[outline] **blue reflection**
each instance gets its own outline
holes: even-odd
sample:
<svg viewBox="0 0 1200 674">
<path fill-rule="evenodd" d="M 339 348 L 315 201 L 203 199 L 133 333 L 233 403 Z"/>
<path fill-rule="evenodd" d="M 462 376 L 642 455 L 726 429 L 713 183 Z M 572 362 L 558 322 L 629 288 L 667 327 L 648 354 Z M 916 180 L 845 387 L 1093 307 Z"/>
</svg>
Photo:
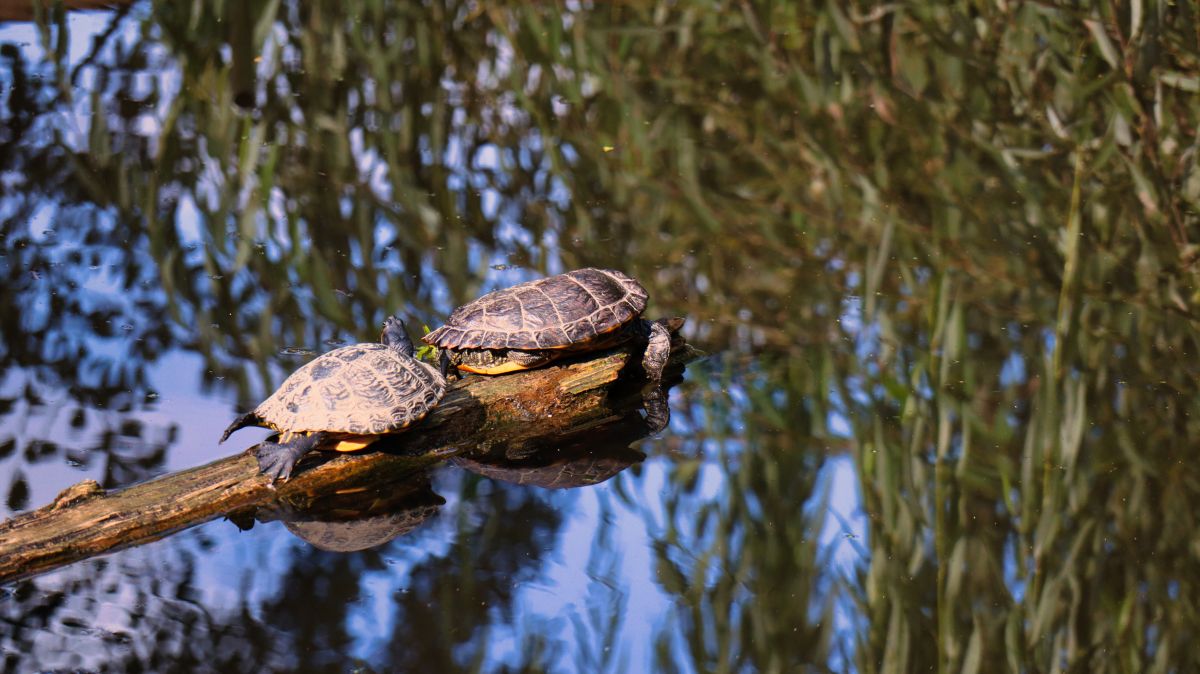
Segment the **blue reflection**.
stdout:
<svg viewBox="0 0 1200 674">
<path fill-rule="evenodd" d="M 210 666 L 224 671 L 343 667 L 357 659 L 383 672 L 418 664 L 446 669 L 517 669 L 645 671 L 673 663 L 679 671 L 707 671 L 720 657 L 740 657 L 757 645 L 747 638 L 757 605 L 774 596 L 799 606 L 785 616 L 798 625 L 819 624 L 836 582 L 864 560 L 847 540 L 865 541 L 866 530 L 850 460 L 824 457 L 826 440 L 851 437 L 849 402 L 821 412 L 820 404 L 774 382 L 782 360 L 729 354 L 695 365 L 670 399 L 676 414 L 667 432 L 632 444 L 650 458 L 599 485 L 556 491 L 504 483 L 447 467 L 433 482 L 447 502 L 437 516 L 386 544 L 346 554 L 327 552 L 294 537 L 283 522 L 260 523 L 245 531 L 223 519 L 141 547 L 108 554 L 20 583 L 4 610 L 0 641 L 19 664 L 55 669 L 150 668 L 163 661 Z M 59 491 L 87 477 L 111 489 L 217 459 L 237 449 L 216 446 L 217 430 L 250 401 L 263 398 L 299 361 L 374 324 L 368 313 L 397 297 L 427 300 L 413 310 L 432 321 L 462 298 L 566 269 L 560 219 L 572 196 L 542 153 L 553 140 L 532 131 L 515 149 L 483 144 L 472 155 L 452 133 L 440 158 L 427 138 L 418 139 L 424 163 L 449 169 L 447 185 L 457 200 L 474 189 L 494 242 L 471 238 L 453 271 L 436 249 L 406 260 L 400 237 L 443 227 L 438 213 L 405 207 L 358 131 L 349 136 L 356 169 L 370 196 L 389 205 L 338 250 L 352 273 L 305 276 L 298 267 L 318 264 L 323 223 L 305 219 L 292 196 L 275 186 L 261 196 L 265 209 L 235 216 L 223 208 L 248 208 L 253 190 L 200 140 L 180 169 L 197 173 L 193 187 L 164 186 L 162 210 L 136 240 L 123 240 L 116 210 L 13 198 L 0 201 L 0 213 L 29 239 L 29 247 L 6 251 L 5 266 L 44 261 L 55 277 L 34 278 L 21 288 L 33 309 L 20 314 L 22 332 L 35 338 L 63 316 L 51 306 L 59 292 L 79 305 L 73 324 L 40 340 L 40 363 L 65 363 L 53 377 L 34 365 L 5 370 L 2 395 L 13 407 L 0 426 L 0 487 L 7 487 L 6 515 L 50 502 Z M 532 192 L 555 205 L 541 230 L 527 225 L 498 189 L 513 162 L 534 173 Z M 142 73 L 133 92 L 162 91 L 158 107 L 138 115 L 131 137 L 153 143 L 180 84 L 165 56 L 150 83 Z M 80 64 L 111 14 L 69 14 L 69 64 Z M 92 108 L 81 94 L 66 121 L 68 147 L 87 153 Z M 358 194 L 325 195 L 346 224 L 354 220 Z M 815 539 L 823 565 L 803 569 L 797 549 Z M 846 331 L 865 330 L 856 300 L 842 306 Z M 117 27 L 121 40 L 137 40 L 139 24 L 132 16 Z M 22 52 L 29 63 L 44 62 L 31 31 Z M 0 27 L 0 41 L 19 38 L 30 26 Z M 758 343 L 754 326 L 737 326 L 745 344 Z M 97 84 L 86 71 L 75 86 L 82 95 Z M 276 271 L 283 274 L 277 293 L 263 280 Z M 695 290 L 718 290 L 701 271 Z M 755 555 L 767 570 L 758 575 L 744 561 Z M 790 632 L 771 637 L 774 649 L 787 647 Z M 848 382 L 851 398 L 862 403 L 858 382 Z M 50 142 L 50 129 L 42 129 L 33 142 Z M 375 304 L 350 302 L 373 291 Z M 851 623 L 838 606 L 837 629 Z M 99 230 L 100 243 L 76 240 Z M 353 275 L 370 264 L 375 277 Z"/>
</svg>

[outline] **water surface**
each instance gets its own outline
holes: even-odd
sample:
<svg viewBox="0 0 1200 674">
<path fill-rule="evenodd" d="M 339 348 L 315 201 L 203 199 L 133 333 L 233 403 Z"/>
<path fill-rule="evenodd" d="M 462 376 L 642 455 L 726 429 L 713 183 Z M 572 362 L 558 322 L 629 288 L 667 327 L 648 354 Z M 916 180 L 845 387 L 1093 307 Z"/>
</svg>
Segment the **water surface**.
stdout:
<svg viewBox="0 0 1200 674">
<path fill-rule="evenodd" d="M 452 307 L 495 288 L 583 266 L 620 267 L 647 285 L 651 317 L 687 315 L 684 337 L 707 353 L 670 392 L 671 426 L 649 437 L 617 422 L 572 451 L 620 458 L 600 483 L 562 488 L 451 464 L 399 486 L 373 530 L 320 514 L 282 513 L 264 522 L 221 520 L 0 588 L 0 642 L 6 670 L 389 671 L 1187 671 L 1196 668 L 1199 478 L 1193 466 L 1197 406 L 1198 16 L 1184 3 L 1073 11 L 1028 3 L 805 8 L 784 3 L 651 3 L 644 6 L 489 6 L 451 1 L 338 8 L 270 1 L 212 11 L 190 5 L 135 3 L 105 12 L 61 12 L 0 26 L 0 497 L 4 516 L 36 508 L 85 477 L 112 489 L 223 457 L 256 439 L 249 430 L 219 448 L 218 431 L 313 356 L 351 341 L 374 340 L 386 314 L 435 328 Z"/>
</svg>

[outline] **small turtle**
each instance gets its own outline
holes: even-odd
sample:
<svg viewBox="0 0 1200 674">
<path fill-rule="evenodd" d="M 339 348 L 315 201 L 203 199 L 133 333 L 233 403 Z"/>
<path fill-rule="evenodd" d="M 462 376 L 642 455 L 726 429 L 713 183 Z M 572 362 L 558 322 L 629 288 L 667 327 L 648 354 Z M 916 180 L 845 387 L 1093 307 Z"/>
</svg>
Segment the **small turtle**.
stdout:
<svg viewBox="0 0 1200 674">
<path fill-rule="evenodd" d="M 493 375 L 537 367 L 569 354 L 605 349 L 634 339 L 647 342 L 642 363 L 648 378 L 657 383 L 670 355 L 670 333 L 680 326 L 682 319 L 650 321 L 640 318 L 646 306 L 647 292 L 637 280 L 617 270 L 585 268 L 521 284 L 489 293 L 456 309 L 443 326 L 424 336 L 424 341 L 444 351 L 443 370 L 453 366 L 462 371 Z"/>
<path fill-rule="evenodd" d="M 275 392 L 252 411 L 236 419 L 223 433 L 222 443 L 236 430 L 248 426 L 266 427 L 279 432 L 278 440 L 260 443 L 255 450 L 261 471 L 272 479 L 287 479 L 301 455 L 319 447 L 347 451 L 362 449 L 384 434 L 396 433 L 424 417 L 444 395 L 446 384 L 444 376 L 435 368 L 414 358 L 414 348 L 400 319 L 393 317 L 385 321 L 380 344 L 362 343 L 335 349 L 311 361 L 289 376 Z"/>
</svg>

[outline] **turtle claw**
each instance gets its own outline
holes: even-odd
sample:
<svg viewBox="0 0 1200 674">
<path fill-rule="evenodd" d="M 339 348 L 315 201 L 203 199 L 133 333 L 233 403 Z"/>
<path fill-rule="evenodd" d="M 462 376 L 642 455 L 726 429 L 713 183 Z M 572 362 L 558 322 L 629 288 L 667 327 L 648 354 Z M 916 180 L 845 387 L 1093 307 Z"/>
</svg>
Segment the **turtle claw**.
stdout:
<svg viewBox="0 0 1200 674">
<path fill-rule="evenodd" d="M 258 462 L 261 473 L 268 478 L 272 485 L 277 481 L 289 479 L 297 462 L 302 456 L 316 447 L 324 437 L 324 433 L 314 433 L 309 435 L 294 436 L 291 440 L 282 443 L 270 441 L 264 441 L 254 448 L 253 452 Z"/>
<path fill-rule="evenodd" d="M 261 474 L 268 478 L 272 484 L 281 479 L 285 480 L 290 476 L 299 457 L 288 451 L 289 447 L 273 442 L 263 442 L 254 449 L 254 454 L 258 462 Z"/>
</svg>

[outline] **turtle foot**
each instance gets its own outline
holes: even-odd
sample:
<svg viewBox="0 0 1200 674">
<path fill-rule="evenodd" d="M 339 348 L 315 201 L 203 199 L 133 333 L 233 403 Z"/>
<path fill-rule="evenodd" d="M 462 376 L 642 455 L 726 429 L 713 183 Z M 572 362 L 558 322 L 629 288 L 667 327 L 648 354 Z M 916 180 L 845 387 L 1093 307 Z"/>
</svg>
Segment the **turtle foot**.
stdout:
<svg viewBox="0 0 1200 674">
<path fill-rule="evenodd" d="M 309 435 L 297 435 L 284 442 L 265 441 L 256 446 L 253 451 L 258 462 L 261 473 L 273 483 L 278 480 L 286 480 L 290 478 L 296 464 L 301 457 L 316 447 L 325 435 L 321 433 L 314 433 Z"/>
</svg>

